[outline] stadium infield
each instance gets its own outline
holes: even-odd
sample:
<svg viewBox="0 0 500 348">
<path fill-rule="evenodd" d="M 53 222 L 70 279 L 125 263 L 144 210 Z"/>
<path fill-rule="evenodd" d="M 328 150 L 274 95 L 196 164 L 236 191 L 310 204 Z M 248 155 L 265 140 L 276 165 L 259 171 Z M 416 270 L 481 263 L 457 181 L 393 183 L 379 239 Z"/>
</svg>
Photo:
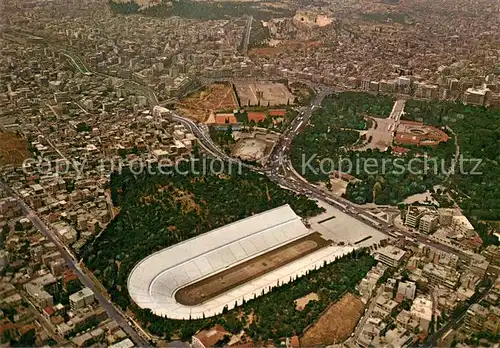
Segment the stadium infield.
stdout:
<svg viewBox="0 0 500 348">
<path fill-rule="evenodd" d="M 323 239 L 319 233 L 315 232 L 271 251 L 232 267 L 206 278 L 186 286 L 177 291 L 174 296 L 176 301 L 181 304 L 188 306 L 193 306 L 198 305 L 219 295 L 231 289 L 246 283 L 265 274 L 327 246 L 331 244 L 331 241 Z"/>
</svg>

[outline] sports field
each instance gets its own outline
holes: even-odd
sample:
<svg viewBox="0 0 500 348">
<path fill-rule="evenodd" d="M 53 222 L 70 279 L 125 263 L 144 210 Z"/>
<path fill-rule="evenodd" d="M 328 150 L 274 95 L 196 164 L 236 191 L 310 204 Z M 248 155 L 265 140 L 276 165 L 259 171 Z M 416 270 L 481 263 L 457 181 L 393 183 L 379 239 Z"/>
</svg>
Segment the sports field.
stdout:
<svg viewBox="0 0 500 348">
<path fill-rule="evenodd" d="M 189 285 L 181 289 L 175 293 L 175 297 L 176 301 L 184 305 L 191 306 L 198 305 L 231 289 L 248 282 L 269 272 L 307 255 L 324 247 L 332 242 L 323 239 L 319 233 L 313 233 L 252 259 L 213 275 L 202 280 Z"/>
</svg>

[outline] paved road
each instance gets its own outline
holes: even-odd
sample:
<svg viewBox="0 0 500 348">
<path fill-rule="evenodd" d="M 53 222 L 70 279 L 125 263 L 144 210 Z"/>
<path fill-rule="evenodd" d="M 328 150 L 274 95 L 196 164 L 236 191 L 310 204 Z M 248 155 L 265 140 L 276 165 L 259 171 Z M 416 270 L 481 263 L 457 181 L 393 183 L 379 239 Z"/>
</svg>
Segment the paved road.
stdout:
<svg viewBox="0 0 500 348">
<path fill-rule="evenodd" d="M 314 99 L 311 105 L 303 112 L 294 119 L 283 133 L 283 135 L 276 144 L 270 156 L 270 159 L 267 164 L 267 167 L 275 170 L 281 166 L 282 159 L 288 152 L 294 137 L 304 129 L 310 120 L 315 109 L 321 106 L 321 104 L 326 97 L 334 91 L 329 88 L 327 89 L 323 89 Z"/>
<path fill-rule="evenodd" d="M 404 111 L 406 100 L 402 99 L 400 99 L 396 101 L 390 114 L 389 119 L 392 119 L 396 121 L 397 122 L 399 121 Z"/>
<path fill-rule="evenodd" d="M 29 304 L 31 313 L 35 316 L 38 321 L 44 328 L 56 341 L 59 346 L 63 347 L 68 345 L 68 341 L 59 335 L 54 329 L 54 327 L 44 315 L 42 315 L 38 309 L 32 302 L 30 298 L 26 292 L 22 289 L 21 294 L 23 299 Z"/>
<path fill-rule="evenodd" d="M 308 182 L 294 169 L 292 164 L 288 155 L 294 137 L 306 126 L 312 116 L 313 112 L 332 91 L 331 89 L 324 89 L 317 95 L 312 104 L 305 112 L 294 119 L 275 146 L 268 162 L 265 174 L 272 180 L 280 185 L 291 189 L 295 191 L 326 202 L 331 203 L 340 208 L 343 212 L 360 221 L 367 224 L 385 234 L 390 235 L 392 227 L 388 222 L 380 220 L 375 223 L 367 220 L 362 217 L 367 210 L 343 198 L 334 195 L 319 187 Z M 398 231 L 404 237 L 418 241 L 418 242 L 452 254 L 460 255 L 461 252 L 437 241 L 428 239 L 426 235 L 415 235 L 407 231 Z M 404 107 L 404 101 L 402 101 L 395 106 L 396 112 L 396 117 L 400 114 Z"/>
<path fill-rule="evenodd" d="M 196 137 L 201 145 L 214 157 L 222 159 L 226 161 L 251 170 L 259 170 L 257 167 L 244 163 L 237 159 L 229 156 L 216 145 L 214 143 L 210 137 L 204 129 L 196 123 L 189 119 L 181 116 L 170 110 L 169 111 L 167 116 L 172 120 L 178 122 L 182 124 L 192 132 Z"/>
<path fill-rule="evenodd" d="M 136 346 L 150 346 L 150 344 L 135 331 L 129 324 L 122 313 L 110 303 L 100 290 L 80 268 L 76 260 L 66 246 L 62 244 L 50 229 L 22 199 L 9 187 L 3 183 L 0 182 L 0 187 L 17 200 L 25 215 L 40 232 L 49 240 L 54 243 L 64 259 L 69 266 L 75 273 L 83 285 L 91 289 L 94 293 L 96 299 L 105 310 L 110 318 L 114 319 L 129 336 Z"/>
<path fill-rule="evenodd" d="M 253 16 L 248 16 L 245 29 L 245 33 L 243 37 L 242 53 L 245 55 L 247 55 L 251 31 L 252 30 Z"/>
<path fill-rule="evenodd" d="M 79 72 L 84 74 L 89 72 L 83 63 L 79 64 L 76 60 L 80 60 L 75 58 L 71 55 L 67 53 L 63 53 L 64 56 L 76 67 Z"/>
<path fill-rule="evenodd" d="M 449 172 L 446 175 L 449 179 L 450 175 L 454 175 L 456 171 L 456 166 L 459 160 L 460 154 L 460 146 L 458 141 L 458 137 L 451 127 L 447 126 L 446 125 L 446 129 L 454 136 L 455 148 L 456 146 L 454 158 L 451 165 Z"/>
</svg>

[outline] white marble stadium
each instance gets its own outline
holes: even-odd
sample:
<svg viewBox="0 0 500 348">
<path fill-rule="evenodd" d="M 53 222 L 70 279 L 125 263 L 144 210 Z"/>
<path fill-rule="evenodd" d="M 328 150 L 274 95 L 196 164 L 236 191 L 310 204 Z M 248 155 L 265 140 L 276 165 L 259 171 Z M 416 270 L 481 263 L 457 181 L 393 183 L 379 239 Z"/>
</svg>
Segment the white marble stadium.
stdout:
<svg viewBox="0 0 500 348">
<path fill-rule="evenodd" d="M 263 275 L 240 286 L 234 288 L 199 305 L 191 306 L 182 305 L 175 300 L 175 293 L 180 289 L 190 284 L 201 280 L 227 268 L 231 267 L 277 248 L 285 244 L 301 238 L 311 233 L 289 206 L 285 205 L 222 227 L 162 250 L 147 257 L 138 263 L 128 277 L 128 290 L 131 297 L 141 308 L 148 308 L 158 315 L 176 319 L 192 319 L 212 316 L 221 313 L 226 305 L 230 310 L 236 303 L 241 304 L 244 299 L 249 299 L 261 295 L 262 291 L 267 292 L 271 286 L 276 286 L 277 282 L 284 283 L 297 276 L 303 275 L 309 270 L 321 267 L 325 261 L 329 262 L 351 251 L 353 247 L 328 246 Z"/>
</svg>

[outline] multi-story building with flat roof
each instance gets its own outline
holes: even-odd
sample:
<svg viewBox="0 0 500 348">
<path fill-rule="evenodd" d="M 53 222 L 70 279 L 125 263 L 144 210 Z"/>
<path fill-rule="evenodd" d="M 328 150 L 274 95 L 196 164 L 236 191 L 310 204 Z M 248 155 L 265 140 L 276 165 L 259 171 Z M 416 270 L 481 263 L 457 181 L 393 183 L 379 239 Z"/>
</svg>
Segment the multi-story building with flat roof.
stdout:
<svg viewBox="0 0 500 348">
<path fill-rule="evenodd" d="M 462 234 L 467 237 L 471 237 L 474 233 L 474 227 L 466 217 L 462 215 L 457 215 L 459 216 L 453 216 L 452 223 L 452 227 L 458 232 Z"/>
<path fill-rule="evenodd" d="M 83 289 L 69 296 L 70 306 L 73 311 L 83 308 L 93 303 L 94 301 L 94 294 L 92 290 L 88 288 L 83 288 Z"/>
<path fill-rule="evenodd" d="M 478 303 L 474 303 L 467 311 L 464 321 L 466 326 L 470 329 L 477 332 L 482 330 L 484 324 L 487 320 L 489 314 L 489 310 Z"/>
<path fill-rule="evenodd" d="M 439 218 L 439 224 L 442 226 L 448 226 L 452 224 L 453 214 L 453 210 L 448 208 L 442 208 L 438 210 Z"/>
<path fill-rule="evenodd" d="M 413 282 L 406 282 L 400 281 L 402 282 L 399 282 L 398 288 L 396 296 L 396 300 L 397 302 L 401 302 L 406 299 L 413 300 L 415 296 L 416 290 L 416 284 Z"/>
<path fill-rule="evenodd" d="M 488 268 L 490 263 L 486 257 L 482 255 L 476 254 L 474 254 L 469 264 L 469 268 L 472 272 L 480 277 L 484 277 L 485 274 Z"/>
<path fill-rule="evenodd" d="M 433 309 L 433 303 L 431 299 L 423 296 L 420 296 L 415 299 L 411 308 L 410 314 L 415 317 L 419 319 L 419 325 L 422 330 L 428 331 L 430 323 L 432 319 Z"/>
<path fill-rule="evenodd" d="M 377 250 L 376 259 L 381 262 L 391 267 L 395 267 L 399 265 L 405 254 L 405 251 L 394 246 L 390 245 L 387 246 L 381 249 Z"/>
<path fill-rule="evenodd" d="M 478 88 L 480 89 L 472 88 L 468 88 L 464 94 L 464 98 L 463 99 L 464 103 L 469 104 L 481 106 L 485 104 L 487 93 L 488 95 L 489 89 L 485 88 Z"/>
<path fill-rule="evenodd" d="M 407 212 L 406 211 L 405 223 L 406 225 L 412 228 L 418 228 L 420 221 L 421 217 L 425 214 L 416 207 L 409 206 Z"/>
<path fill-rule="evenodd" d="M 423 233 L 428 234 L 433 233 L 437 228 L 439 219 L 437 215 L 434 215 L 428 214 L 423 216 L 422 216 L 419 222 L 419 231 Z"/>
<path fill-rule="evenodd" d="M 57 280 L 50 272 L 44 275 L 29 282 L 24 284 L 24 288 L 29 295 L 40 308 L 44 308 L 53 305 L 53 297 L 50 293 L 55 293 L 59 290 Z"/>
</svg>

